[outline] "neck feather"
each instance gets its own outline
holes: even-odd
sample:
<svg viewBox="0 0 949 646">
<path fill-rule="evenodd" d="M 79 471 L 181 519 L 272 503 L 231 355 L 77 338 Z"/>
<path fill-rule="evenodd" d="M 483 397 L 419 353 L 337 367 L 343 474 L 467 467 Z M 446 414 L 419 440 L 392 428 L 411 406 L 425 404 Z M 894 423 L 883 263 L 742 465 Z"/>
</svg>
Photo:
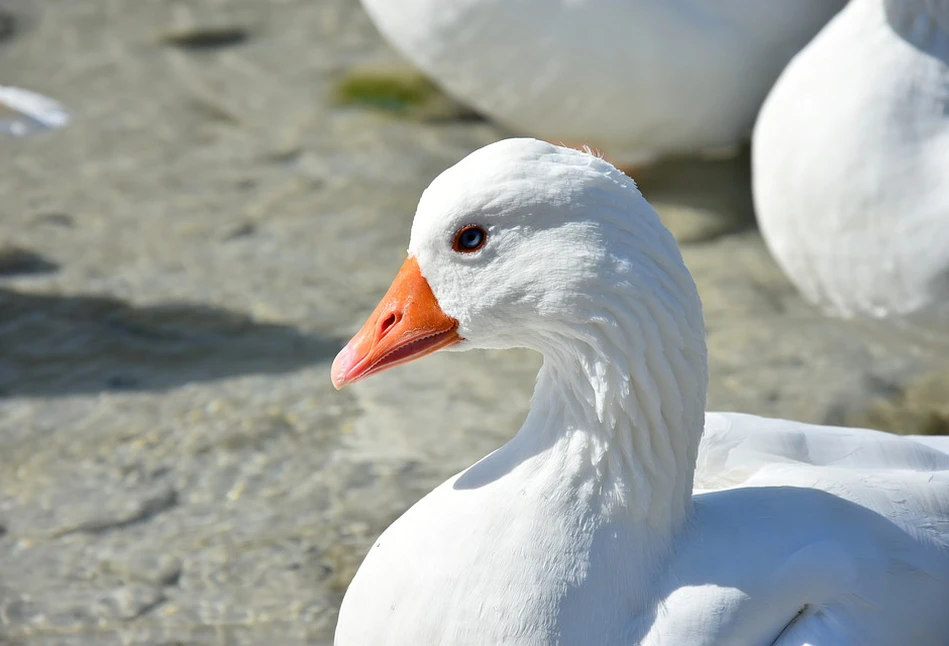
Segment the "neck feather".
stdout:
<svg viewBox="0 0 949 646">
<path fill-rule="evenodd" d="M 625 514 L 660 531 L 677 527 L 690 511 L 695 460 L 704 424 L 707 378 L 707 356 L 700 308 L 692 279 L 685 273 L 685 285 L 691 298 L 663 298 L 636 300 L 626 284 L 599 296 L 583 316 L 543 335 L 548 341 L 539 347 L 545 358 L 532 401 L 532 411 L 520 433 L 560 438 L 550 444 L 580 455 L 575 468 L 585 471 L 584 477 L 597 481 L 602 495 L 597 498 L 605 514 Z M 683 301 L 698 310 L 689 312 Z M 682 288 L 670 283 L 662 287 Z"/>
</svg>

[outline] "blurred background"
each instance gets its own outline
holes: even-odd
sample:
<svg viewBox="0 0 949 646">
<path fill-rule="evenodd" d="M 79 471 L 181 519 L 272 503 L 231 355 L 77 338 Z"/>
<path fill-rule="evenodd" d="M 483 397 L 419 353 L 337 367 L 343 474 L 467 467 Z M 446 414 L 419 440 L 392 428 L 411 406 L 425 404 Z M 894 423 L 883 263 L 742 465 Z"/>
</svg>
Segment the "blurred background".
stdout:
<svg viewBox="0 0 949 646">
<path fill-rule="evenodd" d="M 24 136 L 0 136 L 0 645 L 129 644 L 330 644 L 338 602 L 372 540 L 423 493 L 511 437 L 525 413 L 539 358 L 526 352 L 446 354 L 428 358 L 336 393 L 327 373 L 333 357 L 374 306 L 403 260 L 417 197 L 432 178 L 476 148 L 509 134 L 444 96 L 384 43 L 356 0 L 0 0 L 0 84 L 28 88 L 60 101 L 72 116 L 65 127 Z M 635 176 L 679 241 L 706 305 L 711 361 L 710 408 L 912 433 L 944 433 L 949 426 L 949 377 L 942 354 L 821 315 L 802 300 L 769 256 L 754 222 L 748 154 L 721 161 L 669 160 Z"/>
</svg>

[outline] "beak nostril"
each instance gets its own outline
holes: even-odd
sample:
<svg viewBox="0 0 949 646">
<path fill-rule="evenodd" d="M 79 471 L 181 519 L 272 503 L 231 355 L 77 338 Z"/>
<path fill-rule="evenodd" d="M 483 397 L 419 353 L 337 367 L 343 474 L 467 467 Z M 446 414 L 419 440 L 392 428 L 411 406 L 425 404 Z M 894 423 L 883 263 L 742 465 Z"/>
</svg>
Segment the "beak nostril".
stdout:
<svg viewBox="0 0 949 646">
<path fill-rule="evenodd" d="M 401 317 L 398 312 L 393 312 L 380 321 L 378 332 L 378 337 L 381 338 L 386 335 L 391 328 L 399 321 Z"/>
</svg>

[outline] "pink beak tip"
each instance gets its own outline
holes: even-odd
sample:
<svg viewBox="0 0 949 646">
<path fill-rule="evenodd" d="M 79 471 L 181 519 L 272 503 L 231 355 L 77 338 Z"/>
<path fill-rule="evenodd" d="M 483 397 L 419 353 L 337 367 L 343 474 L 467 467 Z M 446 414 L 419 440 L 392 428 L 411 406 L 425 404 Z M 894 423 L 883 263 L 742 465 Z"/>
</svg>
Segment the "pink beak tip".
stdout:
<svg viewBox="0 0 949 646">
<path fill-rule="evenodd" d="M 353 353 L 351 347 L 347 344 L 337 355 L 333 362 L 331 369 L 331 379 L 335 389 L 340 390 L 350 382 L 347 378 L 347 374 L 352 367 L 353 361 Z"/>
</svg>

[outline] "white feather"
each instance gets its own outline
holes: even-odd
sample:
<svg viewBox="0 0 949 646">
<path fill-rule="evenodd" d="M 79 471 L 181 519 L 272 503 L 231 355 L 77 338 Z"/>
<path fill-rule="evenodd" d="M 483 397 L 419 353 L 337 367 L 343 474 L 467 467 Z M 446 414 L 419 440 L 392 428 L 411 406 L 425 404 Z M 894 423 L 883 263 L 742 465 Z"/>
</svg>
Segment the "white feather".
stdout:
<svg viewBox="0 0 949 646">
<path fill-rule="evenodd" d="M 61 128 L 68 124 L 70 116 L 62 105 L 54 100 L 32 91 L 16 87 L 0 85 L 0 134 L 10 134 L 16 136 L 21 136 L 42 130 Z"/>
</svg>

